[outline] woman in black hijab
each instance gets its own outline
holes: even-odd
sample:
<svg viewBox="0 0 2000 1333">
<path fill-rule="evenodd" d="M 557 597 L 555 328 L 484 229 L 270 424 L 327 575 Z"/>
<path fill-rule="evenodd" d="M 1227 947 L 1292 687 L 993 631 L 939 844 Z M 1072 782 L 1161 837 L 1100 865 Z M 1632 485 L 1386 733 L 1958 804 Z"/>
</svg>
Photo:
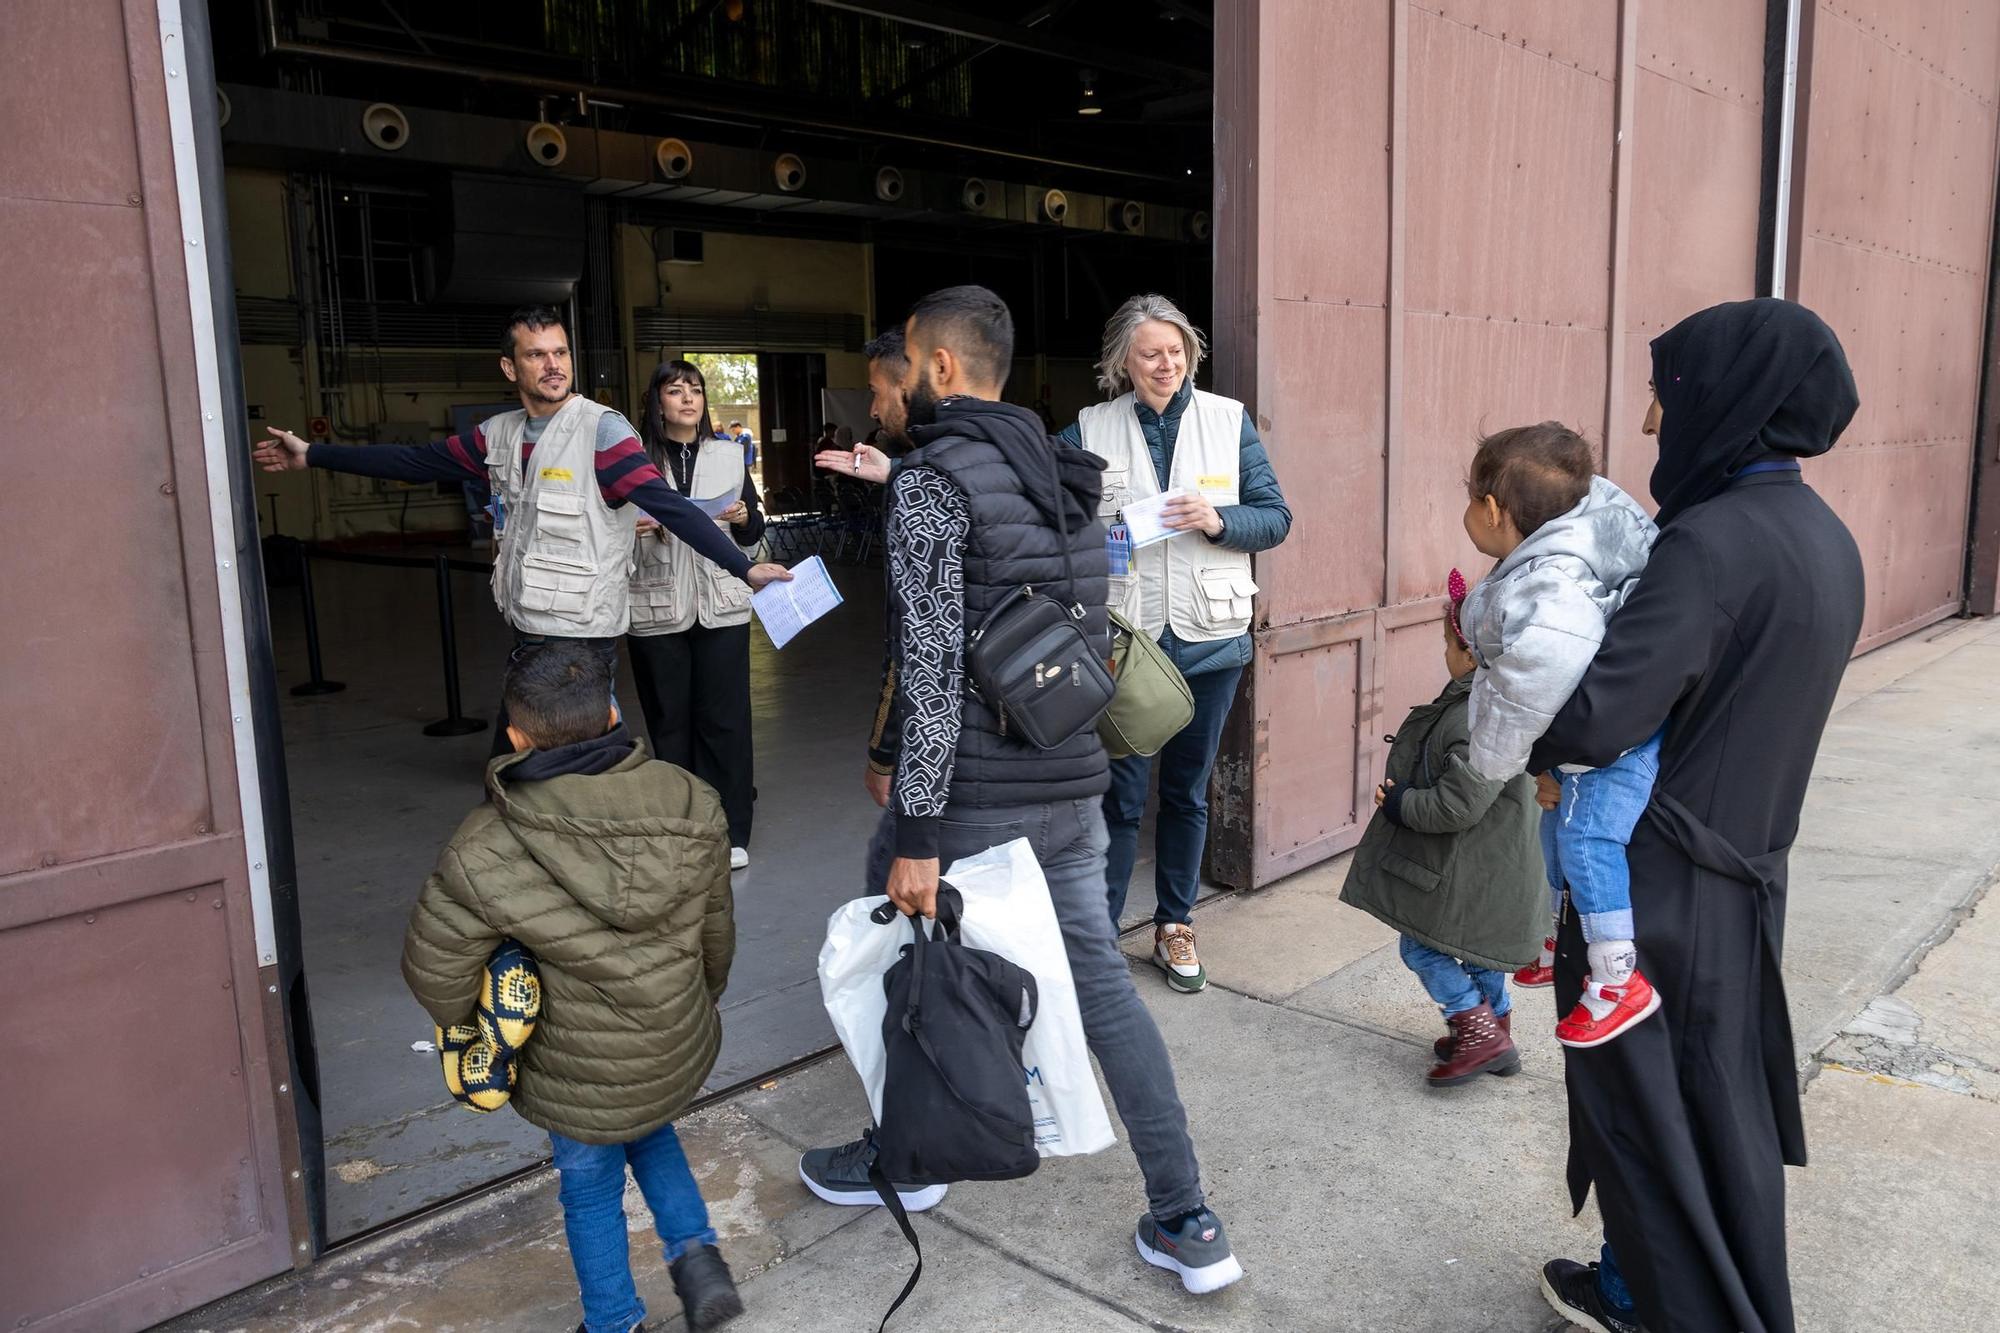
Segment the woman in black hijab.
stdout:
<svg viewBox="0 0 2000 1333">
<path fill-rule="evenodd" d="M 1595 1183 L 1607 1238 L 1605 1270 L 1557 1259 L 1544 1268 L 1544 1290 L 1558 1310 L 1611 1331 L 1642 1326 L 1654 1333 L 1780 1333 L 1794 1327 L 1785 1245 L 1783 1164 L 1804 1165 L 1805 1153 L 1791 1030 L 1780 971 L 1789 854 L 1816 751 L 1863 618 L 1863 567 L 1849 530 L 1803 479 L 1797 461 L 1829 450 L 1859 406 L 1853 378 L 1835 334 L 1809 309 L 1766 298 L 1714 307 L 1692 316 L 1652 342 L 1655 403 L 1646 426 L 1660 441 L 1651 484 L 1662 532 L 1635 594 L 1613 618 L 1593 666 L 1534 752 L 1530 771 L 1547 772 L 1563 762 L 1603 766 L 1668 723 L 1654 798 L 1629 847 L 1639 961 L 1665 1001 L 1660 1016 L 1600 1048 L 1565 1051 L 1571 1126 L 1569 1178 L 1578 1211 Z M 1565 909 L 1556 955 L 1558 1013 L 1576 1003 L 1587 964 L 1575 913 Z"/>
</svg>

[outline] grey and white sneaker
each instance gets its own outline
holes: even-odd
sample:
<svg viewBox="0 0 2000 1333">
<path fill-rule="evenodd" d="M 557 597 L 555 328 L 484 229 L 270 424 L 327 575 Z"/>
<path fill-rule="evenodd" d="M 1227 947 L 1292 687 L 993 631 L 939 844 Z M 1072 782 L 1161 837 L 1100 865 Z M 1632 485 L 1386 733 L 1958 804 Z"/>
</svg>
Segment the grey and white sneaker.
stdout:
<svg viewBox="0 0 2000 1333">
<path fill-rule="evenodd" d="M 1135 1238 L 1138 1252 L 1147 1263 L 1179 1274 L 1186 1291 L 1195 1294 L 1211 1293 L 1238 1281 L 1244 1273 L 1228 1242 L 1222 1223 L 1211 1210 L 1204 1208 L 1184 1218 L 1177 1230 L 1171 1230 L 1149 1213 L 1139 1220 Z"/>
<path fill-rule="evenodd" d="M 747 849 L 739 846 L 730 848 L 730 867 L 732 872 L 746 869 L 751 861 Z"/>
<path fill-rule="evenodd" d="M 868 1177 L 874 1149 L 870 1140 L 864 1137 L 839 1146 L 813 1149 L 802 1154 L 799 1165 L 800 1178 L 809 1190 L 826 1202 L 846 1206 L 880 1206 L 881 1200 Z M 926 1211 L 942 1201 L 948 1191 L 948 1185 L 938 1184 L 924 1187 L 896 1187 L 896 1192 L 905 1209 L 912 1213 Z"/>
</svg>

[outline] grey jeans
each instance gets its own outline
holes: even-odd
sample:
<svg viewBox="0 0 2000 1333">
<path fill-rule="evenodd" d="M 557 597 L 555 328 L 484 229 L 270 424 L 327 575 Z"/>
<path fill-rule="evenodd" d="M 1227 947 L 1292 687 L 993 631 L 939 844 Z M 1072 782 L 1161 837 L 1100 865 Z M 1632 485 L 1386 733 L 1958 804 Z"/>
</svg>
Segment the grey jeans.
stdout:
<svg viewBox="0 0 2000 1333">
<path fill-rule="evenodd" d="M 1139 999 L 1105 911 L 1105 866 L 1108 838 L 1099 798 L 983 810 L 948 806 L 939 826 L 939 860 L 946 869 L 957 859 L 1024 837 L 1028 839 L 1046 878 L 1066 948 L 1089 1050 L 1098 1062 L 1145 1179 L 1150 1212 L 1165 1221 L 1204 1205 L 1196 1159 L 1167 1051 L 1155 1023 Z M 867 872 L 871 892 L 883 893 L 894 853 L 894 810 L 884 815 L 870 848 Z"/>
</svg>

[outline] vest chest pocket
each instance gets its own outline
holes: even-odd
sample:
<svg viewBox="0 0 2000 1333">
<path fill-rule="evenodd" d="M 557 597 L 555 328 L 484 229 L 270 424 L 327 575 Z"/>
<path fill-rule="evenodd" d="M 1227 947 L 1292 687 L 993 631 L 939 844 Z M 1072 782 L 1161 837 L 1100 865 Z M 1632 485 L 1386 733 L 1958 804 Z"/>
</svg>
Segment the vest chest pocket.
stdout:
<svg viewBox="0 0 2000 1333">
<path fill-rule="evenodd" d="M 584 498 L 577 493 L 545 490 L 537 498 L 535 531 L 537 547 L 551 548 L 558 558 L 589 559 L 585 550 L 586 530 L 584 514 Z"/>
<path fill-rule="evenodd" d="M 540 552 L 529 552 L 522 559 L 519 604 L 525 609 L 581 620 L 588 617 L 590 592 L 594 581 L 594 571 L 589 564 L 555 558 Z"/>
<path fill-rule="evenodd" d="M 1129 470 L 1106 469 L 1102 476 L 1102 498 L 1100 504 L 1100 516 L 1108 519 L 1116 515 L 1131 498 L 1131 475 Z"/>
<path fill-rule="evenodd" d="M 1196 620 L 1207 630 L 1246 629 L 1252 615 L 1252 600 L 1259 590 L 1247 570 L 1239 568 L 1211 567 L 1196 570 L 1197 594 L 1193 602 Z"/>
</svg>

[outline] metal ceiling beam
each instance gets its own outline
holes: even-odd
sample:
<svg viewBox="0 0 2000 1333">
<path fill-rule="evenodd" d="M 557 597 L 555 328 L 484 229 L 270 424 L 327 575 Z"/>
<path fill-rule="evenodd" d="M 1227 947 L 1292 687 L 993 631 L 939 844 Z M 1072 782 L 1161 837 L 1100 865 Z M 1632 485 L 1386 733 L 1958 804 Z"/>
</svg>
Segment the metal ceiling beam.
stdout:
<svg viewBox="0 0 2000 1333">
<path fill-rule="evenodd" d="M 886 103 L 893 103 L 944 74 L 970 64 L 1000 47 L 998 42 L 990 42 L 960 52 L 917 73 L 896 88 L 874 100 Z M 1078 0 L 1052 0 L 1019 21 L 1022 28 L 1032 28 L 1072 7 Z"/>
<path fill-rule="evenodd" d="M 1121 52 L 1116 49 L 1039 33 L 1013 22 L 999 21 L 913 0 L 809 0 L 814 4 L 1012 48 L 1098 70 L 1109 70 L 1172 85 L 1184 84 L 1190 77 L 1211 77 L 1211 70 Z"/>
</svg>

